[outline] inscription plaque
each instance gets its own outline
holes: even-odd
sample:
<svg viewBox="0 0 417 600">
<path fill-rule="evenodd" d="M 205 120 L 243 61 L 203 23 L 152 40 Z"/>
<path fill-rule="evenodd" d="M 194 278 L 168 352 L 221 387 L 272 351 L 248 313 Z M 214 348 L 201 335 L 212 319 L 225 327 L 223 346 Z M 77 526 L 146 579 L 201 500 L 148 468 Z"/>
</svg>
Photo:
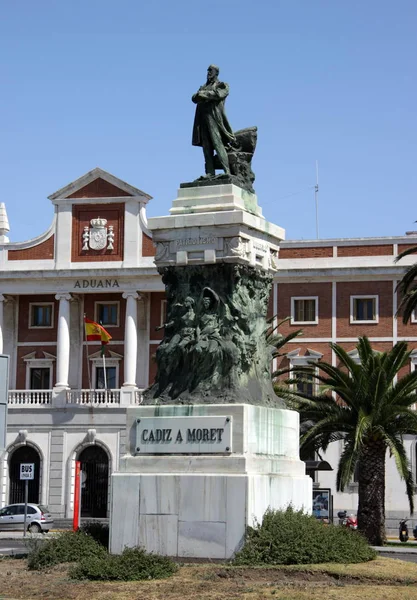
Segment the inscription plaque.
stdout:
<svg viewBox="0 0 417 600">
<path fill-rule="evenodd" d="M 150 454 L 197 454 L 230 453 L 232 449 L 232 416 L 187 416 L 185 417 L 144 417 L 136 420 L 136 440 L 135 455 Z"/>
</svg>

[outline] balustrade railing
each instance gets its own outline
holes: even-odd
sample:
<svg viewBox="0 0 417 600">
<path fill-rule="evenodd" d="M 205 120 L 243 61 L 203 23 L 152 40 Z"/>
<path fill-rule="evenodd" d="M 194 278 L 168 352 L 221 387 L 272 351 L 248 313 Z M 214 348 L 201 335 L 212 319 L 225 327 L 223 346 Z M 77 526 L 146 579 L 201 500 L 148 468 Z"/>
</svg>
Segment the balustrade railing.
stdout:
<svg viewBox="0 0 417 600">
<path fill-rule="evenodd" d="M 8 406 L 41 406 L 50 405 L 52 398 L 52 390 L 9 390 L 8 397 Z"/>
<path fill-rule="evenodd" d="M 67 404 L 102 406 L 103 405 L 120 405 L 120 390 L 114 389 L 109 389 L 105 390 L 99 389 L 92 390 L 88 389 L 81 389 L 77 390 L 67 390 Z"/>
<path fill-rule="evenodd" d="M 66 391 L 66 400 L 67 404 L 91 406 L 111 406 L 120 405 L 120 399 L 121 393 L 120 389 L 110 389 L 106 390 L 98 389 L 74 389 Z M 8 401 L 8 406 L 41 406 L 52 405 L 53 390 L 9 390 Z M 143 389 L 132 390 L 130 398 L 128 402 L 138 405 L 143 402 Z"/>
</svg>

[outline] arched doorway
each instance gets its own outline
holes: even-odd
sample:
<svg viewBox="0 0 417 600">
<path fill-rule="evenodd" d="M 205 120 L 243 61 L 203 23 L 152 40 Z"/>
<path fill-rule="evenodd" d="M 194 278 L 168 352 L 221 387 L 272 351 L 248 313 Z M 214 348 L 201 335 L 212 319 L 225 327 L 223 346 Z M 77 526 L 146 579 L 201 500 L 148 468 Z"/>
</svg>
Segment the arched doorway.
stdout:
<svg viewBox="0 0 417 600">
<path fill-rule="evenodd" d="M 9 460 L 9 476 L 10 480 L 9 495 L 9 504 L 22 503 L 25 499 L 25 482 L 20 480 L 20 463 L 34 463 L 34 479 L 28 481 L 28 502 L 36 504 L 40 502 L 39 491 L 40 493 L 40 466 L 41 462 L 39 454 L 35 448 L 26 445 L 20 447 L 13 451 Z"/>
<path fill-rule="evenodd" d="M 78 459 L 81 463 L 82 478 L 81 505 L 81 517 L 105 518 L 107 514 L 109 460 L 105 451 L 99 445 L 93 445 L 84 449 L 80 454 Z"/>
</svg>

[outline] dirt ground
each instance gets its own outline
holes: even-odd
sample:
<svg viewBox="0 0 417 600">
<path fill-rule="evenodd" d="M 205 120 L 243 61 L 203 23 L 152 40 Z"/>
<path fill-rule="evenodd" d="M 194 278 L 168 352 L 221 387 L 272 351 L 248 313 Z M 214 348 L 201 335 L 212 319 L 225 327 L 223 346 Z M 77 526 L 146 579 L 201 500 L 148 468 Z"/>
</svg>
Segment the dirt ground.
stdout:
<svg viewBox="0 0 417 600">
<path fill-rule="evenodd" d="M 41 598 L 47 600 L 250 600 L 270 599 L 279 600 L 417 600 L 417 565 L 385 558 L 380 558 L 370 563 L 358 565 L 320 565 L 267 568 L 242 568 L 219 565 L 182 565 L 174 576 L 164 580 L 140 582 L 81 582 L 68 580 L 67 566 L 62 565 L 43 572 L 27 571 L 26 560 L 6 559 L 0 561 L 0 600 L 32 600 Z"/>
</svg>

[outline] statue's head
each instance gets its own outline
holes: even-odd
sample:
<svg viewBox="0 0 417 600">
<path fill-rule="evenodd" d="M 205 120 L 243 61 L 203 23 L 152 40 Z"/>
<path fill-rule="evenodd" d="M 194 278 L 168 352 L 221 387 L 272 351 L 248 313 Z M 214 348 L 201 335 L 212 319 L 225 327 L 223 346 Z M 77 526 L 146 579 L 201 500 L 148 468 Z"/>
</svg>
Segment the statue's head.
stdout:
<svg viewBox="0 0 417 600">
<path fill-rule="evenodd" d="M 202 304 L 205 310 L 216 308 L 219 302 L 219 296 L 211 288 L 207 287 L 206 286 L 203 290 L 202 299 Z"/>
<path fill-rule="evenodd" d="M 207 70 L 207 80 L 209 81 L 213 81 L 218 77 L 219 73 L 219 67 L 218 67 L 215 65 L 210 65 Z"/>
<path fill-rule="evenodd" d="M 192 308 L 194 306 L 195 302 L 193 298 L 189 296 L 185 298 L 184 302 L 184 306 L 188 308 Z"/>
<path fill-rule="evenodd" d="M 204 298 L 203 296 L 203 300 L 202 302 L 205 309 L 211 308 L 210 307 L 212 302 L 209 296 L 205 296 Z"/>
</svg>

